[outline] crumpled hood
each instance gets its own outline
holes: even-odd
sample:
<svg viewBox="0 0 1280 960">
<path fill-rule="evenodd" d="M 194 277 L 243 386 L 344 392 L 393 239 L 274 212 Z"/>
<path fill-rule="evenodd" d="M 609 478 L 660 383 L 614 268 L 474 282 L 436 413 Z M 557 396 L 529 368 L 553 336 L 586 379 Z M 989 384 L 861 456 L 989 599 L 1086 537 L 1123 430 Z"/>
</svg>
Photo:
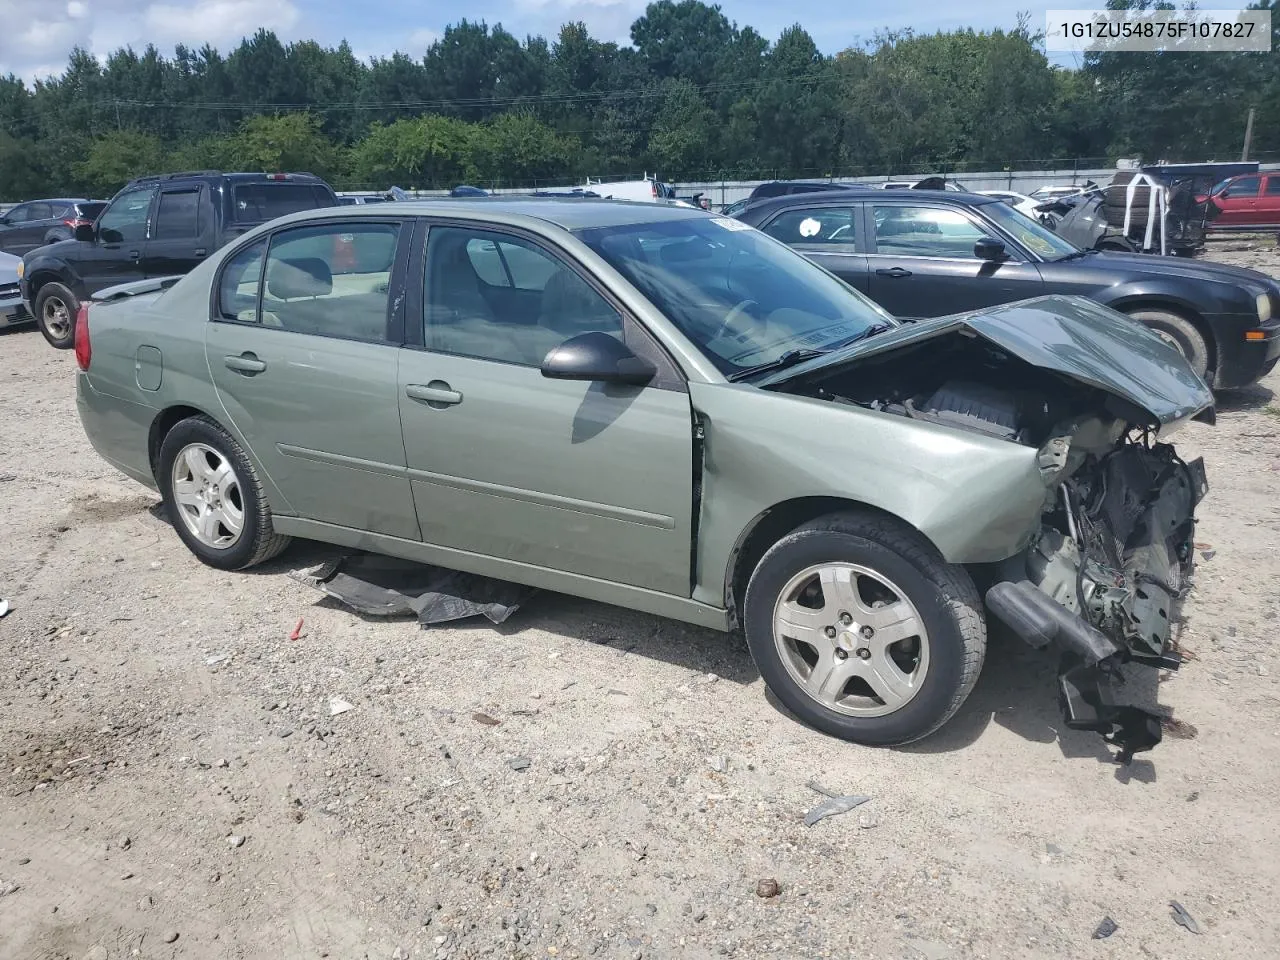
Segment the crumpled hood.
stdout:
<svg viewBox="0 0 1280 960">
<path fill-rule="evenodd" d="M 772 374 L 756 384 L 765 388 L 829 373 L 860 360 L 952 333 L 981 337 L 1035 367 L 1055 372 L 1133 403 L 1164 425 L 1193 416 L 1214 405 L 1213 393 L 1176 350 L 1144 326 L 1111 309 L 1081 297 L 1056 295 L 1023 301 L 991 309 L 904 324 L 872 338 Z"/>
</svg>

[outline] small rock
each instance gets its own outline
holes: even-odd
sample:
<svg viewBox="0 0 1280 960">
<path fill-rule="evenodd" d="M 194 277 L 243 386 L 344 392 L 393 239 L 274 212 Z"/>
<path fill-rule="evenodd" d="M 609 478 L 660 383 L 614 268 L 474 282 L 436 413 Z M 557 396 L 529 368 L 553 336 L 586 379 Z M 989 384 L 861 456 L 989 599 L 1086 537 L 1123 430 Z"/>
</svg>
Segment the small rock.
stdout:
<svg viewBox="0 0 1280 960">
<path fill-rule="evenodd" d="M 393 951 L 392 960 L 409 960 L 409 954 L 407 950 L 399 946 Z"/>
<path fill-rule="evenodd" d="M 1051 856 L 1061 856 L 1063 853 L 1062 849 L 1053 843 L 1046 843 L 1046 852 Z"/>
<path fill-rule="evenodd" d="M 158 570 L 162 568 L 163 564 L 161 561 L 157 560 L 150 563 L 149 567 L 153 570 Z"/>
<path fill-rule="evenodd" d="M 235 835 L 231 835 L 226 838 L 226 842 L 233 848 L 238 848 L 243 846 L 246 840 L 245 836 Z"/>
<path fill-rule="evenodd" d="M 761 898 L 770 898 L 777 897 L 780 893 L 780 884 L 776 879 L 770 878 L 766 878 L 758 880 L 755 890 L 757 896 Z"/>
<path fill-rule="evenodd" d="M 858 823 L 860 829 L 876 829 L 879 825 L 879 820 L 874 814 L 864 813 L 859 816 Z"/>
<path fill-rule="evenodd" d="M 18 884 L 12 882 L 0 881 L 0 898 L 16 892 L 21 888 Z"/>
<path fill-rule="evenodd" d="M 126 872 L 120 875 L 120 881 L 126 881 L 132 879 L 135 875 L 131 872 Z"/>
<path fill-rule="evenodd" d="M 728 762 L 727 757 L 721 756 L 711 757 L 709 763 L 712 770 L 718 773 L 723 773 L 727 771 L 728 767 Z"/>
<path fill-rule="evenodd" d="M 1092 934 L 1092 939 L 1106 939 L 1116 932 L 1118 925 L 1111 917 L 1105 916 Z"/>
<path fill-rule="evenodd" d="M 329 704 L 330 716 L 337 716 L 354 709 L 354 705 L 340 698 L 330 698 Z"/>
<path fill-rule="evenodd" d="M 700 909 L 694 913 L 693 918 L 696 922 L 701 922 L 706 919 L 707 915 L 707 911 L 703 909 Z"/>
<path fill-rule="evenodd" d="M 508 766 L 514 771 L 523 771 L 527 769 L 531 766 L 531 759 L 528 757 L 521 756 L 513 758 L 508 761 Z"/>
<path fill-rule="evenodd" d="M 18 865 L 22 866 L 30 863 L 31 862 L 30 858 L 25 857 L 18 860 Z"/>
<path fill-rule="evenodd" d="M 476 712 L 472 714 L 473 721 L 486 726 L 496 726 L 502 722 L 489 715 L 482 712 Z"/>
<path fill-rule="evenodd" d="M 176 942 L 180 935 L 174 931 L 170 931 L 163 937 L 165 944 L 170 944 Z"/>
<path fill-rule="evenodd" d="M 229 762 L 225 759 L 217 759 L 215 766 L 221 769 L 225 769 L 229 767 Z"/>
<path fill-rule="evenodd" d="M 217 654 L 206 658 L 205 663 L 209 666 L 213 666 L 229 660 L 229 654 Z"/>
<path fill-rule="evenodd" d="M 278 730 L 277 732 L 277 736 L 282 739 L 290 737 L 295 731 L 291 728 L 286 727 Z"/>
<path fill-rule="evenodd" d="M 129 849 L 132 842 L 130 837 L 126 836 L 119 841 L 119 845 L 121 849 Z"/>
</svg>

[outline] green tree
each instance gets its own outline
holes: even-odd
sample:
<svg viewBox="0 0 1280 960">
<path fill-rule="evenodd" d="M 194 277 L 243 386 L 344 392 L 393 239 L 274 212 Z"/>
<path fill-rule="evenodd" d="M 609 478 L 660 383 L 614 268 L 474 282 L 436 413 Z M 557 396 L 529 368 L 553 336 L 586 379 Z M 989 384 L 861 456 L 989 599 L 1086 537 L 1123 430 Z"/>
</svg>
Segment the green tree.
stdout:
<svg viewBox="0 0 1280 960">
<path fill-rule="evenodd" d="M 166 171 L 167 152 L 161 140 L 153 135 L 132 130 L 111 131 L 89 142 L 83 159 L 75 164 L 73 170 L 77 182 L 90 196 L 109 197 L 134 177 Z"/>
<path fill-rule="evenodd" d="M 352 149 L 351 174 L 361 185 L 384 189 L 390 186 L 417 187 L 453 186 L 460 181 L 474 178 L 477 173 L 473 157 L 478 128 L 455 118 L 432 115 L 426 115 L 416 118 L 399 120 L 389 125 L 375 124 L 367 136 Z"/>
<path fill-rule="evenodd" d="M 236 166 L 243 170 L 272 172 L 305 171 L 327 176 L 337 171 L 338 157 L 333 144 L 323 135 L 318 118 L 308 113 L 292 113 L 276 116 L 254 116 L 245 120 L 232 140 L 228 153 Z"/>
</svg>

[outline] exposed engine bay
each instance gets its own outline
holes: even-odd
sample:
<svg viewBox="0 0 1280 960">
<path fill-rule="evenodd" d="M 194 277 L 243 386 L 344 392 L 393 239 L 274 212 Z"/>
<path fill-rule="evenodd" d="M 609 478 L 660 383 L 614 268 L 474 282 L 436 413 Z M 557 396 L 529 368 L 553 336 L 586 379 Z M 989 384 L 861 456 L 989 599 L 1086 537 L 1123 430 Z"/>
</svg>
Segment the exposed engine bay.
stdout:
<svg viewBox="0 0 1280 960">
<path fill-rule="evenodd" d="M 1069 727 L 1097 731 L 1118 747 L 1122 762 L 1161 741 L 1160 717 L 1139 707 L 1113 705 L 1109 695 L 1122 663 L 1130 661 L 1173 670 L 1182 663 L 1171 642 L 1179 606 L 1190 590 L 1194 563 L 1194 512 L 1208 488 L 1202 461 L 1183 462 L 1171 444 L 1156 441 L 1157 424 L 1148 412 L 1113 394 L 1032 365 L 979 338 L 954 335 L 878 356 L 805 385 L 803 392 L 820 399 L 985 435 L 1034 448 L 1046 491 L 1040 521 L 1029 547 L 992 570 L 985 601 L 991 613 L 1034 647 L 1057 642 L 1063 652 L 1059 671 L 1060 703 Z"/>
</svg>

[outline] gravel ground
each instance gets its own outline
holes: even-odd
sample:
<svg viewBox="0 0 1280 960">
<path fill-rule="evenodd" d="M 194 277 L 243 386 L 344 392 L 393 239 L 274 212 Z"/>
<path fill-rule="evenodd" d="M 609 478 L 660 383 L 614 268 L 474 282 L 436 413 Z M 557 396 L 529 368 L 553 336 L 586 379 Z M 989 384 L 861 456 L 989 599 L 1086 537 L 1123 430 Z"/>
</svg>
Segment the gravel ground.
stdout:
<svg viewBox="0 0 1280 960">
<path fill-rule="evenodd" d="M 941 733 L 911 749 L 874 751 L 831 740 L 791 722 L 768 698 L 740 639 L 557 595 L 541 595 L 506 623 L 421 631 L 414 622 L 363 620 L 285 576 L 318 551 L 304 544 L 255 572 L 230 575 L 199 565 L 155 512 L 156 497 L 110 470 L 87 446 L 75 413 L 71 360 L 30 330 L 0 334 L 0 593 L 13 607 L 0 626 L 0 958 L 224 957 L 237 958 L 719 957 L 1034 958 L 1274 958 L 1280 938 L 1280 840 L 1273 825 L 1280 791 L 1280 660 L 1272 643 L 1280 606 L 1280 371 L 1260 388 L 1224 397 L 1217 426 L 1190 425 L 1179 442 L 1185 455 L 1205 455 L 1213 489 L 1200 514 L 1203 562 L 1180 640 L 1192 661 L 1171 677 L 1135 670 L 1128 695 L 1171 714 L 1165 744 L 1122 768 L 1095 736 L 1063 729 L 1054 700 L 1054 656 L 1015 645 L 995 645 L 971 701 Z M 872 800 L 808 828 L 802 815 L 823 799 L 809 782 Z M 1273 247 L 1217 244 L 1213 256 L 1280 271 Z M 1198 935 L 1173 922 L 1169 900 L 1180 901 L 1198 925 Z M 1119 925 L 1108 939 L 1092 939 L 1104 916 Z M 331 716 L 334 697 L 353 708 Z"/>
</svg>

